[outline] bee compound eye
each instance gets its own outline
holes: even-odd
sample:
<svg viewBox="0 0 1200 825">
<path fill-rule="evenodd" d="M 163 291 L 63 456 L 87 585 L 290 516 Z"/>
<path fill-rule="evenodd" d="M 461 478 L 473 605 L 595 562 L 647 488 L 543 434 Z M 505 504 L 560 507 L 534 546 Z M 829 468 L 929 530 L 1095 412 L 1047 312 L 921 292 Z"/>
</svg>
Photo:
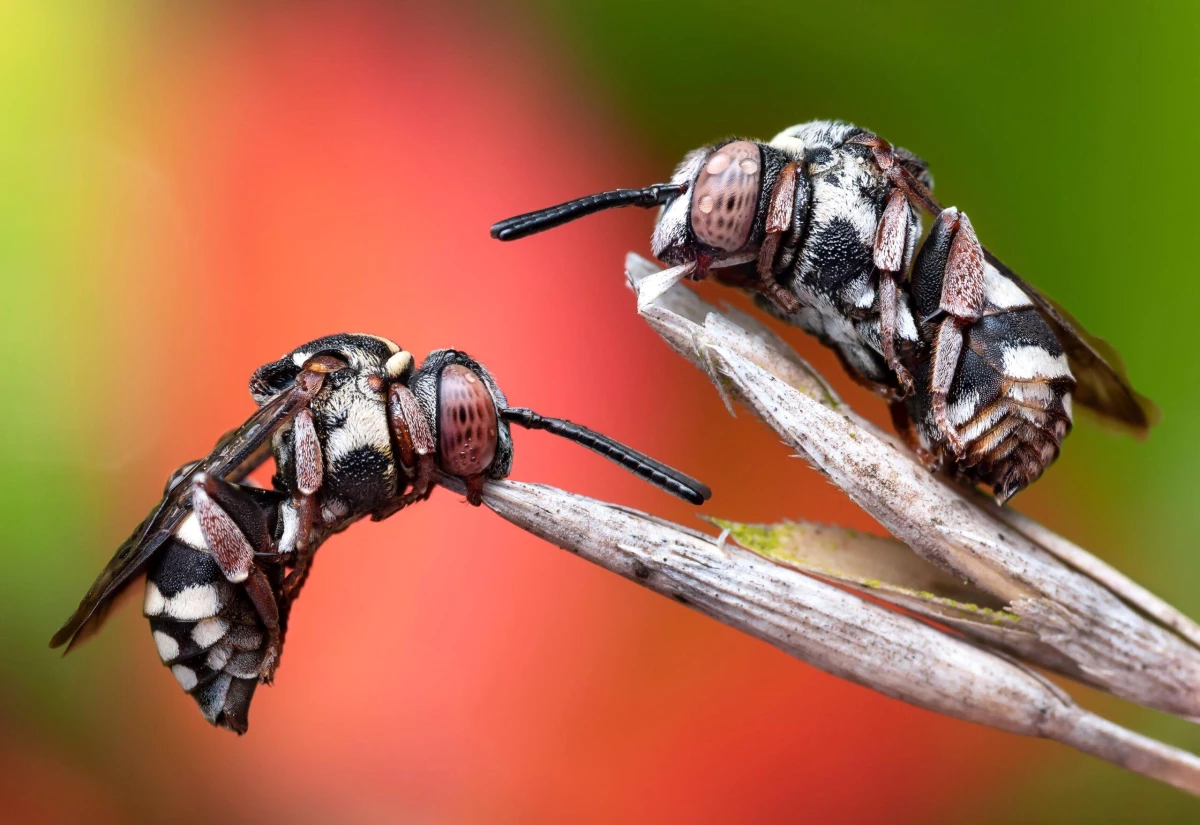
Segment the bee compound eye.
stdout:
<svg viewBox="0 0 1200 825">
<path fill-rule="evenodd" d="M 480 474 L 489 468 L 495 456 L 498 439 L 497 417 L 494 403 L 487 387 L 477 374 L 465 366 L 453 364 L 443 369 L 439 379 L 438 402 L 439 461 L 443 470 L 456 476 L 465 477 Z"/>
<path fill-rule="evenodd" d="M 720 147 L 709 156 L 696 181 L 691 201 L 691 225 L 697 240 L 709 246 L 729 252 L 735 251 L 746 245 L 757 212 L 762 162 L 759 146 L 751 141 L 736 141 Z"/>
</svg>

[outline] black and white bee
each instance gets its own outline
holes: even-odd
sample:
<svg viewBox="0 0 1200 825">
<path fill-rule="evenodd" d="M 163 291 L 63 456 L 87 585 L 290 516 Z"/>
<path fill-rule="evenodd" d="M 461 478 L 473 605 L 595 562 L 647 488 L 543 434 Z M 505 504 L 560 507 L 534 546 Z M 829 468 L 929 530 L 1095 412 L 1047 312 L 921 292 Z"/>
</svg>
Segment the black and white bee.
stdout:
<svg viewBox="0 0 1200 825">
<path fill-rule="evenodd" d="M 469 503 L 480 505 L 484 480 L 506 478 L 514 460 L 509 424 L 548 431 L 594 450 L 664 490 L 697 505 L 712 495 L 705 485 L 603 435 L 573 423 L 511 406 L 487 369 L 461 351 L 432 351 L 418 370 L 412 355 L 385 338 L 361 334 L 341 334 L 318 339 L 256 370 L 249 385 L 259 409 L 240 427 L 224 436 L 206 458 L 184 465 L 172 476 L 159 503 L 120 548 L 50 645 L 69 651 L 99 628 L 113 600 L 144 570 L 146 577 L 143 607 L 160 657 L 211 723 L 241 733 L 247 729 L 249 704 L 258 684 L 271 682 L 279 662 L 289 613 L 306 579 L 314 553 L 327 538 L 366 516 L 379 521 L 429 496 L 440 473 L 464 481 Z M 271 455 L 277 465 L 271 491 L 244 482 Z"/>
<path fill-rule="evenodd" d="M 1157 409 L 1130 387 L 1119 356 L 981 246 L 966 213 L 936 203 L 927 166 L 919 157 L 855 126 L 843 122 L 816 121 L 786 129 L 768 143 L 732 138 L 687 153 L 669 183 L 601 193 L 502 221 L 492 227 L 492 237 L 506 242 L 603 210 L 621 206 L 662 207 L 652 238 L 653 255 L 670 266 L 641 297 L 648 302 L 682 278 L 714 278 L 752 293 L 767 311 L 815 335 L 836 352 L 851 376 L 888 399 L 898 431 L 931 466 L 943 466 L 969 481 L 988 485 L 1001 503 L 1037 479 L 1055 458 L 1072 423 L 1072 400 L 1141 434 L 1155 421 Z M 936 217 L 919 251 L 922 210 Z"/>
</svg>

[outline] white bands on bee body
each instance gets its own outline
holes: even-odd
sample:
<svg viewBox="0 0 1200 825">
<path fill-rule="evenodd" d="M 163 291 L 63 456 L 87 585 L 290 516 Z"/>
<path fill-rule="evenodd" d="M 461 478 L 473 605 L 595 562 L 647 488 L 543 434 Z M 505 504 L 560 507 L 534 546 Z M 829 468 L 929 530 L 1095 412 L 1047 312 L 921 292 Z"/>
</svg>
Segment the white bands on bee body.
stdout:
<svg viewBox="0 0 1200 825">
<path fill-rule="evenodd" d="M 805 156 L 806 143 L 796 132 L 802 127 L 794 126 L 779 133 L 770 140 L 769 145 L 785 153 L 793 160 L 803 161 Z"/>
<path fill-rule="evenodd" d="M 414 363 L 414 359 L 410 352 L 405 351 L 401 351 L 392 355 L 385 364 L 385 371 L 388 378 L 394 381 L 403 377 L 412 367 Z"/>
</svg>

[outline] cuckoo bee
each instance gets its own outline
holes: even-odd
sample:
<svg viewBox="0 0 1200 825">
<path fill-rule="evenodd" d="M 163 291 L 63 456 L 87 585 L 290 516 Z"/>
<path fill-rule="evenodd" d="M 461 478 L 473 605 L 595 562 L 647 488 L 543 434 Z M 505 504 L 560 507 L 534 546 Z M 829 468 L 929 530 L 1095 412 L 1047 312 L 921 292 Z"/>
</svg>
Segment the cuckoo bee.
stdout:
<svg viewBox="0 0 1200 825">
<path fill-rule="evenodd" d="M 898 431 L 931 466 L 943 466 L 959 477 L 989 486 L 1000 503 L 1037 479 L 1055 458 L 1072 423 L 1072 400 L 1141 435 L 1158 416 L 1154 405 L 1131 388 L 1118 354 L 983 248 L 966 213 L 936 203 L 927 166 L 919 157 L 849 123 L 816 121 L 786 129 L 768 143 L 747 139 L 728 139 L 687 153 L 669 182 L 593 195 L 495 223 L 491 236 L 503 241 L 514 240 L 601 210 L 630 205 L 661 208 L 652 238 L 652 253 L 668 267 L 640 297 L 646 303 L 683 278 L 708 278 L 751 292 L 764 309 L 816 336 L 835 351 L 851 376 L 888 399 Z M 919 248 L 922 211 L 934 216 L 933 228 Z"/>
<path fill-rule="evenodd" d="M 430 495 L 439 474 L 464 481 L 468 503 L 480 505 L 484 480 L 506 478 L 514 460 L 510 425 L 545 430 L 592 449 L 667 492 L 698 505 L 712 495 L 705 485 L 608 437 L 570 422 L 511 406 L 486 367 L 452 348 L 432 352 L 418 369 L 411 354 L 384 338 L 361 334 L 341 334 L 318 339 L 255 371 L 249 386 L 259 409 L 240 427 L 224 436 L 204 459 L 183 465 L 169 480 L 162 499 L 121 546 L 51 644 L 69 651 L 99 628 L 113 599 L 145 571 L 144 609 L 160 657 L 209 722 L 242 734 L 247 729 L 249 704 L 258 684 L 271 682 L 279 661 L 289 613 L 306 579 L 315 552 L 327 538 L 366 516 L 379 521 Z M 276 464 L 272 490 L 260 489 L 245 479 L 270 456 Z"/>
</svg>

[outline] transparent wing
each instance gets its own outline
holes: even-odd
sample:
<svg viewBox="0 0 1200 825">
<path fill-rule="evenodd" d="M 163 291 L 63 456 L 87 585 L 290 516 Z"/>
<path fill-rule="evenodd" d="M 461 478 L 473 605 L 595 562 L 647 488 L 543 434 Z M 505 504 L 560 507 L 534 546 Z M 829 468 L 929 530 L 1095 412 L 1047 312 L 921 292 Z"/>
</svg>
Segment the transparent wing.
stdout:
<svg viewBox="0 0 1200 825">
<path fill-rule="evenodd" d="M 177 473 L 164 493 L 164 497 L 127 540 L 123 542 L 87 593 L 72 616 L 52 638 L 50 645 L 53 649 L 66 644 L 65 654 L 93 634 L 102 624 L 112 600 L 123 591 L 150 558 L 178 526 L 190 509 L 187 493 L 194 478 L 201 472 L 235 482 L 242 480 L 269 456 L 270 437 L 315 396 L 323 385 L 323 376 L 317 373 L 304 372 L 305 377 L 283 390 L 263 404 L 242 426 L 225 434 L 206 457 Z"/>
<path fill-rule="evenodd" d="M 1131 387 L 1122 358 L 1106 341 L 1090 334 L 1064 309 L 1016 274 L 993 254 L 985 249 L 985 257 L 999 271 L 1024 291 L 1053 329 L 1067 355 L 1077 382 L 1074 398 L 1075 402 L 1090 409 L 1139 436 L 1144 436 L 1150 427 L 1160 420 L 1161 414 L 1156 405 Z"/>
</svg>

